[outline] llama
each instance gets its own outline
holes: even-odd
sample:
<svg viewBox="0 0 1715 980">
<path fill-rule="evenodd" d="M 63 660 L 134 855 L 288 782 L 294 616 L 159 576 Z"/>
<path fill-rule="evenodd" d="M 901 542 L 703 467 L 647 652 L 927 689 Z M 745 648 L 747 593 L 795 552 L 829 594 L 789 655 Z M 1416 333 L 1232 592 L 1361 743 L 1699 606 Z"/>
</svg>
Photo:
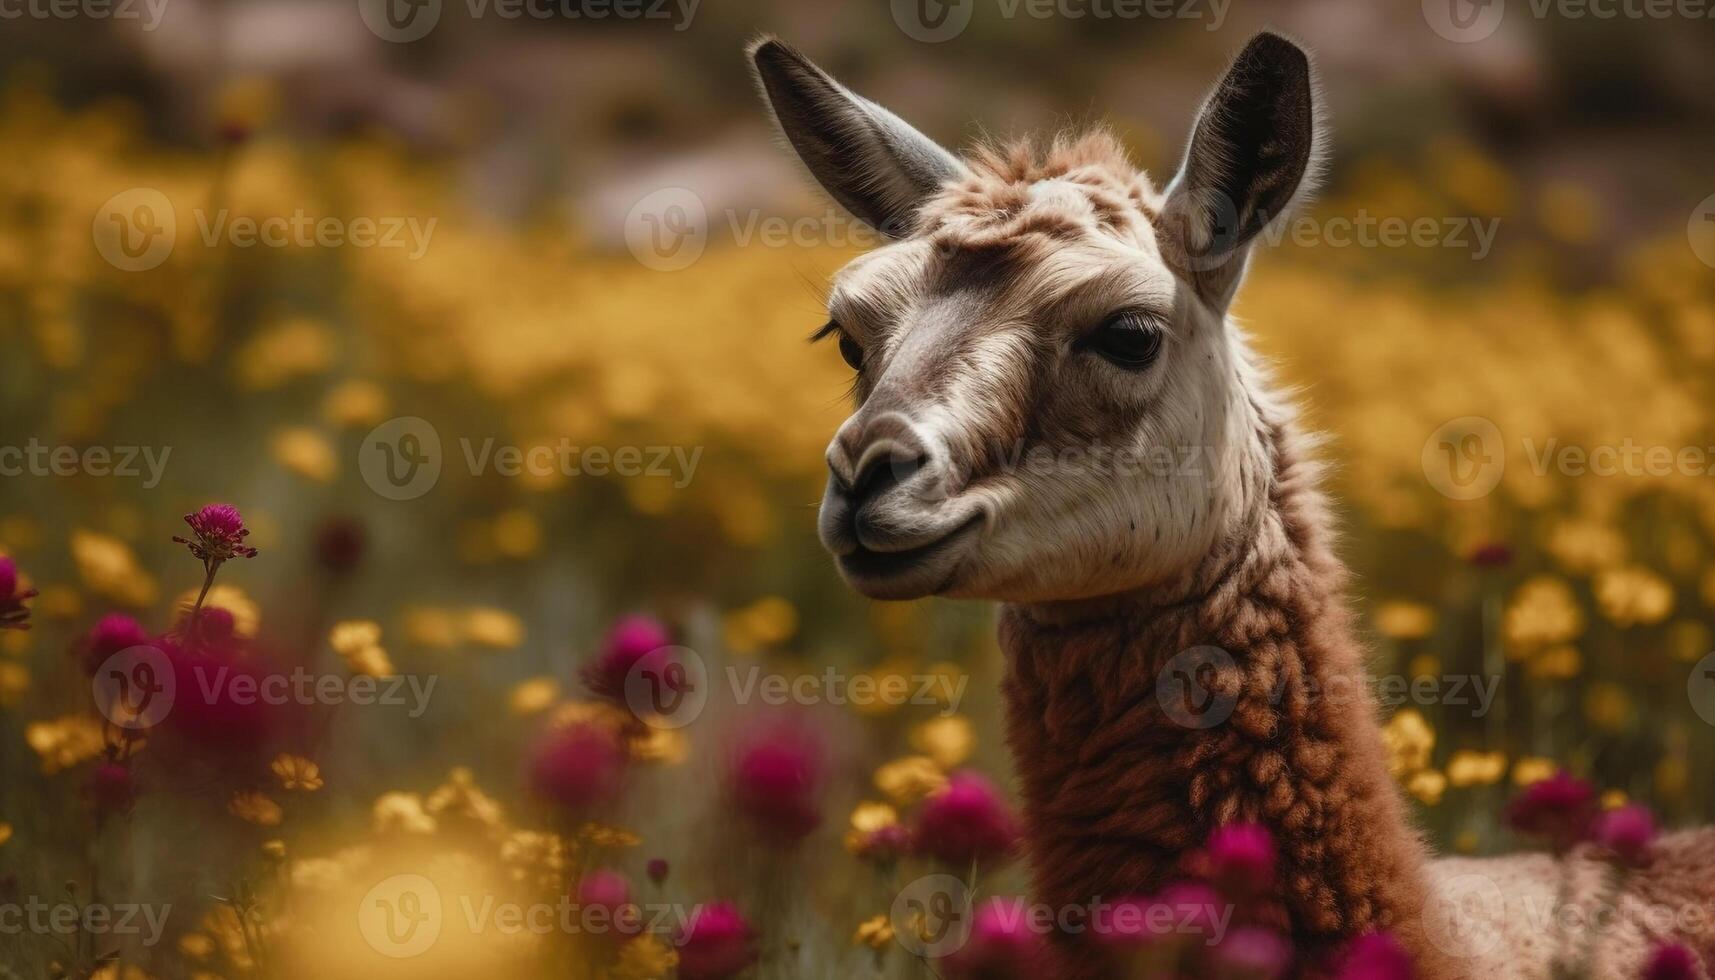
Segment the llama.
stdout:
<svg viewBox="0 0 1715 980">
<path fill-rule="evenodd" d="M 1255 239 L 1304 195 L 1320 161 L 1322 116 L 1308 56 L 1290 41 L 1266 32 L 1250 40 L 1200 111 L 1178 176 L 1159 192 L 1104 132 L 955 156 L 773 38 L 749 49 L 764 98 L 797 156 L 835 201 L 890 240 L 837 273 L 824 329 L 856 372 L 854 411 L 833 436 L 817 531 L 850 586 L 875 599 L 952 596 L 1000 601 L 1008 738 L 1022 788 L 1036 898 L 1057 907 L 1151 891 L 1178 874 L 1212 828 L 1242 819 L 1267 825 L 1281 850 L 1275 924 L 1292 937 L 1304 976 L 1325 974 L 1352 937 L 1389 929 L 1408 946 L 1427 980 L 1549 977 L 1556 940 L 1548 927 L 1560 874 L 1547 856 L 1431 861 L 1389 773 L 1351 624 L 1311 441 L 1227 314 Z M 1623 914 L 1647 905 L 1715 910 L 1715 832 L 1668 834 L 1617 901 Z M 1597 977 L 1634 977 L 1652 944 L 1673 935 L 1625 914 L 1596 943 Z M 1056 976 L 1093 979 L 1118 973 L 1085 935 L 1055 935 Z M 1586 909 L 1597 901 L 1598 862 L 1575 854 L 1576 884 L 1561 900 Z M 1715 965 L 1708 921 L 1684 940 Z M 1193 681 L 1220 714 L 1188 713 Z"/>
</svg>

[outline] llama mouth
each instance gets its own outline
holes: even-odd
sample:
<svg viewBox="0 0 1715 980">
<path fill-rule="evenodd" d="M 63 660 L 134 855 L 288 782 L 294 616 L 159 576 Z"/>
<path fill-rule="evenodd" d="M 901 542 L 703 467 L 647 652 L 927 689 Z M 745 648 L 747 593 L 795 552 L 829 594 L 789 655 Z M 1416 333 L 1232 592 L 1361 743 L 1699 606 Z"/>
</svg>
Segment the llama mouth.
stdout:
<svg viewBox="0 0 1715 980">
<path fill-rule="evenodd" d="M 873 598 L 890 599 L 917 598 L 945 591 L 956 577 L 960 561 L 984 519 L 980 510 L 949 532 L 934 541 L 905 550 L 882 552 L 858 546 L 849 553 L 837 556 L 837 563 L 843 575 L 857 590 Z"/>
</svg>

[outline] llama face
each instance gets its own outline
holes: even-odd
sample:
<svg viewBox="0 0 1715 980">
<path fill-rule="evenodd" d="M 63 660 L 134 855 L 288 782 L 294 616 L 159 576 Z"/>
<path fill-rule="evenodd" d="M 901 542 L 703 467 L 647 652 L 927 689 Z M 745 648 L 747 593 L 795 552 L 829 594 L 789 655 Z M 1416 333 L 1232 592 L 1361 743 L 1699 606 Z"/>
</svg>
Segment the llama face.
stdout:
<svg viewBox="0 0 1715 980">
<path fill-rule="evenodd" d="M 819 519 L 819 535 L 852 586 L 877 599 L 943 595 L 1031 601 L 1093 597 L 1147 586 L 1188 571 L 1259 498 L 1259 424 L 1242 340 L 1224 318 L 1252 237 L 1288 206 L 1310 164 L 1314 141 L 1308 64 L 1296 47 L 1263 34 L 1241 55 L 1199 119 L 1181 175 L 1160 194 L 1106 134 L 958 160 L 886 111 L 850 93 L 789 48 L 770 40 L 753 49 L 759 77 L 783 131 L 811 171 L 843 206 L 893 239 L 835 276 L 824 330 L 855 370 L 856 407 L 828 446 L 829 477 Z"/>
</svg>

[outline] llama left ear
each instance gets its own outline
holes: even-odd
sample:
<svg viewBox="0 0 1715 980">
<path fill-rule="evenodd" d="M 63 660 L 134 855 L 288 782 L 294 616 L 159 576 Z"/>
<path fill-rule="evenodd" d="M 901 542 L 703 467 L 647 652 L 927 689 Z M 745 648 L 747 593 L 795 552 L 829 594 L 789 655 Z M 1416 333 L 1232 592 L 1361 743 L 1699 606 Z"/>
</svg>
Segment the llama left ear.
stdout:
<svg viewBox="0 0 1715 980">
<path fill-rule="evenodd" d="M 1320 112 L 1309 59 L 1302 49 L 1279 35 L 1264 32 L 1251 39 L 1202 108 L 1195 124 L 1180 172 L 1168 187 L 1162 220 L 1166 258 L 1180 269 L 1212 307 L 1222 311 L 1229 305 L 1243 273 L 1253 238 L 1289 211 L 1300 194 L 1308 189 L 1320 149 Z"/>
</svg>

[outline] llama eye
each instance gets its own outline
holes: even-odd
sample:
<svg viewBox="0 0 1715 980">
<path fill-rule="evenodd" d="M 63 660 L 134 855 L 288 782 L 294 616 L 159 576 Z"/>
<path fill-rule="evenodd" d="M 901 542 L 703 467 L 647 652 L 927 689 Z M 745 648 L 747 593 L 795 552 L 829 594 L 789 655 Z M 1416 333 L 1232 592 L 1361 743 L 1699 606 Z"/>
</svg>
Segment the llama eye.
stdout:
<svg viewBox="0 0 1715 980">
<path fill-rule="evenodd" d="M 1111 316 L 1103 325 L 1080 341 L 1079 346 L 1090 350 L 1121 369 L 1137 371 L 1148 367 L 1158 355 L 1162 342 L 1163 332 L 1145 316 L 1135 312 L 1123 312 Z"/>
<path fill-rule="evenodd" d="M 848 335 L 841 333 L 838 342 L 840 353 L 847 364 L 855 370 L 860 370 L 862 366 L 864 353 L 862 347 Z"/>
</svg>

